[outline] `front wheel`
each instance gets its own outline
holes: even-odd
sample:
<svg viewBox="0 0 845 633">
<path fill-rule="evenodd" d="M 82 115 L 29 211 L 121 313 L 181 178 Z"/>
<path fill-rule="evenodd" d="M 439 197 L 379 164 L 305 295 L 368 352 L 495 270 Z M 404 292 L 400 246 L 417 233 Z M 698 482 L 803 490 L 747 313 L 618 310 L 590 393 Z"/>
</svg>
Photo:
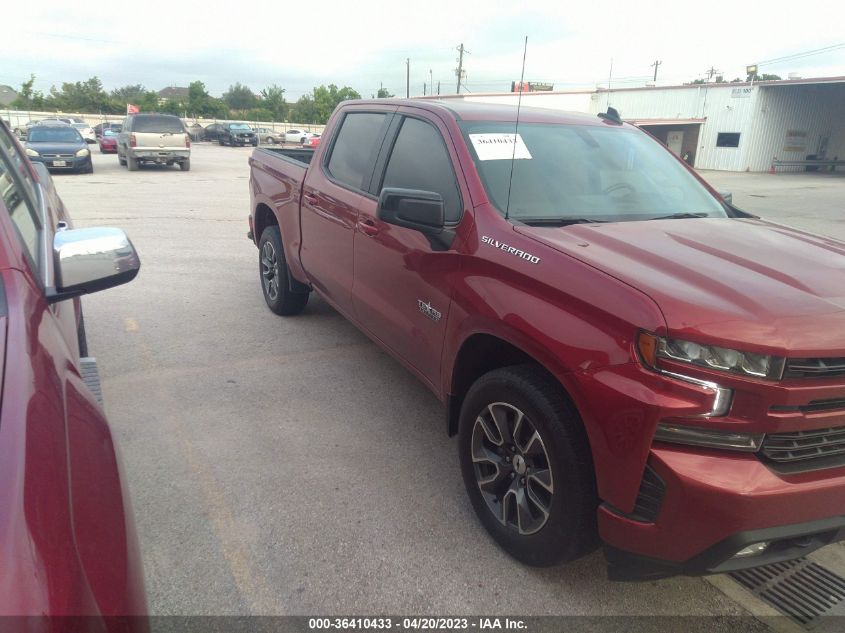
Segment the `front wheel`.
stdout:
<svg viewBox="0 0 845 633">
<path fill-rule="evenodd" d="M 179 166 L 182 171 L 190 171 L 191 167 L 191 164 L 190 159 L 185 159 L 179 163 Z"/>
<path fill-rule="evenodd" d="M 279 227 L 274 224 L 264 229 L 259 242 L 259 265 L 263 293 L 267 305 L 274 313 L 284 316 L 296 315 L 303 311 L 308 301 L 309 296 L 308 292 L 292 292 L 291 287 L 289 273 L 285 260 Z"/>
<path fill-rule="evenodd" d="M 597 543 L 596 515 L 597 497 L 590 448 L 579 416 L 555 379 L 537 366 L 521 365 L 494 370 L 481 377 L 469 390 L 462 405 L 459 428 L 459 450 L 462 473 L 470 500 L 481 523 L 499 545 L 517 560 L 532 566 L 550 566 L 575 559 L 594 549 Z"/>
</svg>

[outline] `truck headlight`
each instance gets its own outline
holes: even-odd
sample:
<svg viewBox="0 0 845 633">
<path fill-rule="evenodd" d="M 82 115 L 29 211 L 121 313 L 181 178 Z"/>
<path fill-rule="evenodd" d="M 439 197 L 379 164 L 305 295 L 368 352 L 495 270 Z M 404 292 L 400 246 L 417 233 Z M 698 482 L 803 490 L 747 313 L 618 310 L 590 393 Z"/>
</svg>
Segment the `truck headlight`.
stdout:
<svg viewBox="0 0 845 633">
<path fill-rule="evenodd" d="M 86 156 L 90 153 L 88 149 L 87 148 L 83 148 L 76 152 L 76 156 L 78 157 L 82 157 Z"/>
<path fill-rule="evenodd" d="M 650 367 L 657 368 L 659 358 L 682 362 L 710 369 L 729 372 L 745 376 L 777 380 L 782 377 L 785 361 L 783 357 L 772 356 L 735 350 L 712 345 L 704 345 L 693 342 L 656 336 L 646 332 L 641 332 L 638 337 L 637 346 L 642 360 Z"/>
<path fill-rule="evenodd" d="M 25 152 L 27 156 L 36 157 L 40 156 L 40 154 L 36 151 L 30 148 L 25 148 Z"/>
</svg>

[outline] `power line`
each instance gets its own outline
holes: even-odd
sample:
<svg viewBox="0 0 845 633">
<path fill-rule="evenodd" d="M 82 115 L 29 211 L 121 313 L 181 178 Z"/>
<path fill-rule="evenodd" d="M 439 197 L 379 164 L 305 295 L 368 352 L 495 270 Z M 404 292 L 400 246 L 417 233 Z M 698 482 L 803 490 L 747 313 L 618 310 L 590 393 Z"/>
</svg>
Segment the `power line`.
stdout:
<svg viewBox="0 0 845 633">
<path fill-rule="evenodd" d="M 784 56 L 758 62 L 758 65 L 768 64 L 772 64 L 777 62 L 788 61 L 795 59 L 821 54 L 842 48 L 845 48 L 845 43 L 840 43 L 821 48 L 799 52 Z"/>
</svg>

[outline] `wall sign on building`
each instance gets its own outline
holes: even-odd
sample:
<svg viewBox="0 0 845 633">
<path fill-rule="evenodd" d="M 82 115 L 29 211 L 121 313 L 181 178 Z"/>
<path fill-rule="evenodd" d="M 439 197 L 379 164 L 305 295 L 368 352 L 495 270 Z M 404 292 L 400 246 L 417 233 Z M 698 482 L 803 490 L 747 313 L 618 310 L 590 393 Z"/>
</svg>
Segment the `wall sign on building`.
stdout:
<svg viewBox="0 0 845 633">
<path fill-rule="evenodd" d="M 806 152 L 807 142 L 807 132 L 798 130 L 787 130 L 785 137 L 785 143 L 783 149 L 784 152 Z"/>
<path fill-rule="evenodd" d="M 731 91 L 731 98 L 750 98 L 753 88 L 749 87 L 742 88 L 733 88 Z"/>
</svg>

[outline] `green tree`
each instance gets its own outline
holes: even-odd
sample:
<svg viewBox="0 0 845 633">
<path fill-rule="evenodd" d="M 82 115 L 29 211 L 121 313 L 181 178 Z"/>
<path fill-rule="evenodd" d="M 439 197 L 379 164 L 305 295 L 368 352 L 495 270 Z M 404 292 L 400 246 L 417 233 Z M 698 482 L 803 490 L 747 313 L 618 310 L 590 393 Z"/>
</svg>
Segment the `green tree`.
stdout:
<svg viewBox="0 0 845 633">
<path fill-rule="evenodd" d="M 142 85 L 137 84 L 133 85 L 128 85 L 112 90 L 109 96 L 112 113 L 124 113 L 128 103 L 138 106 L 142 112 L 152 112 L 157 111 L 159 107 L 158 100 L 158 95 L 153 91 L 147 89 Z"/>
<path fill-rule="evenodd" d="M 65 82 L 59 91 L 55 86 L 51 88 L 49 97 L 47 99 L 50 105 L 60 110 L 72 112 L 94 112 L 109 111 L 111 107 L 108 94 L 104 91 L 101 81 L 95 76 L 83 82 Z"/>
<path fill-rule="evenodd" d="M 249 110 L 246 114 L 246 119 L 250 121 L 268 121 L 275 120 L 273 112 L 263 107 L 257 107 Z"/>
<path fill-rule="evenodd" d="M 390 93 L 386 88 L 380 87 L 377 93 L 376 98 L 391 98 L 395 96 L 395 95 Z"/>
<path fill-rule="evenodd" d="M 224 93 L 223 100 L 231 109 L 241 111 L 247 110 L 255 106 L 256 101 L 256 97 L 249 87 L 238 83 L 230 86 L 228 92 Z"/>
<path fill-rule="evenodd" d="M 272 84 L 261 91 L 262 98 L 261 107 L 269 111 L 271 114 L 271 120 L 284 120 L 288 112 L 288 105 L 284 97 L 285 89 L 276 84 Z"/>
<path fill-rule="evenodd" d="M 18 109 L 42 109 L 45 107 L 44 102 L 44 95 L 39 91 L 34 90 L 35 75 L 31 74 L 29 79 L 22 82 L 18 97 L 12 102 L 11 107 Z"/>
<path fill-rule="evenodd" d="M 346 100 L 361 99 L 361 94 L 349 87 L 338 88 L 334 83 L 328 86 L 322 85 L 313 89 L 311 95 L 303 95 L 297 102 L 289 119 L 298 123 L 310 123 L 325 124 L 333 111 L 339 103 Z"/>
<path fill-rule="evenodd" d="M 309 94 L 305 94 L 299 98 L 289 112 L 288 116 L 288 120 L 293 123 L 316 123 L 317 119 L 317 111 L 313 97 Z"/>
</svg>

